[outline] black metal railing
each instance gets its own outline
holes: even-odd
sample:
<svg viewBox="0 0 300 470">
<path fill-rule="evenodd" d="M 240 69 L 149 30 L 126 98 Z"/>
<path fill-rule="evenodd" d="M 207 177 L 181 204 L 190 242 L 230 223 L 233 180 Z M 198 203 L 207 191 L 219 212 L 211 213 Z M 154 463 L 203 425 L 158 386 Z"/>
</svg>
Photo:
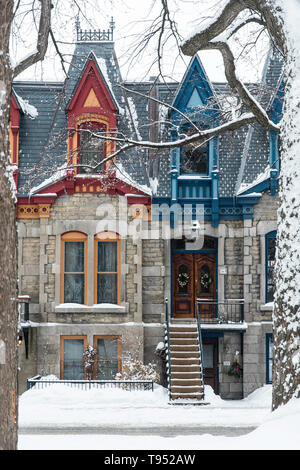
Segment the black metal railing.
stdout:
<svg viewBox="0 0 300 470">
<path fill-rule="evenodd" d="M 168 300 L 166 297 L 165 302 L 165 321 L 166 325 L 165 330 L 165 340 L 167 348 L 166 359 L 167 376 L 168 388 L 168 392 L 169 400 L 171 400 L 171 383 L 170 379 L 171 373 L 171 368 L 170 347 L 170 322 L 168 304 Z"/>
<path fill-rule="evenodd" d="M 86 42 L 91 41 L 91 42 L 106 41 L 113 41 L 113 32 L 115 27 L 115 23 L 112 16 L 109 26 L 111 26 L 106 30 L 86 30 L 81 29 L 79 20 L 77 17 L 76 23 L 77 41 L 82 41 Z"/>
<path fill-rule="evenodd" d="M 38 375 L 31 378 L 27 379 L 27 390 L 28 390 L 34 387 L 38 389 L 42 389 L 50 386 L 55 384 L 64 385 L 74 388 L 84 390 L 88 390 L 93 388 L 100 389 L 107 388 L 111 388 L 122 389 L 130 391 L 154 391 L 154 382 L 149 380 L 140 381 L 138 380 L 58 380 L 44 379 L 39 375 Z"/>
<path fill-rule="evenodd" d="M 244 320 L 244 299 L 228 299 L 221 301 L 214 300 L 208 299 L 197 299 L 197 311 L 201 323 L 242 323 Z"/>
<path fill-rule="evenodd" d="M 204 382 L 204 372 L 203 355 L 203 351 L 202 336 L 200 319 L 199 314 L 199 306 L 197 302 L 197 307 L 196 311 L 197 317 L 197 322 L 198 338 L 200 357 L 200 369 L 201 367 L 200 373 L 201 377 L 202 393 L 202 397 L 203 401 L 205 397 Z"/>
</svg>

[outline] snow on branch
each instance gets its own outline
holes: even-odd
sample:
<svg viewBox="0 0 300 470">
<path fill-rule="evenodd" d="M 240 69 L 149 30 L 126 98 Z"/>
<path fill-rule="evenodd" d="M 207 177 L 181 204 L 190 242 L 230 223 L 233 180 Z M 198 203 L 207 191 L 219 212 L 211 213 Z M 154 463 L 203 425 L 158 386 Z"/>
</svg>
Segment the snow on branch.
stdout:
<svg viewBox="0 0 300 470">
<path fill-rule="evenodd" d="M 238 27 L 234 29 L 234 23 L 238 15 L 245 10 L 249 9 L 253 9 L 253 1 L 249 0 L 240 1 L 232 0 L 227 0 L 219 14 L 208 24 L 204 28 L 200 27 L 185 40 L 181 46 L 183 53 L 192 56 L 200 50 L 217 50 L 222 54 L 225 70 L 226 78 L 233 92 L 238 94 L 243 103 L 255 116 L 258 122 L 263 126 L 269 129 L 278 130 L 278 126 L 270 120 L 266 112 L 237 77 L 234 56 L 226 39 L 240 28 L 245 23 L 239 23 Z M 265 25 L 265 18 L 259 20 L 253 16 L 247 21 L 258 21 Z M 253 11 L 258 14 L 263 13 L 257 8 Z"/>
<path fill-rule="evenodd" d="M 37 41 L 36 50 L 25 57 L 14 67 L 13 72 L 13 76 L 15 77 L 32 65 L 39 61 L 43 59 L 46 53 L 48 46 L 48 42 L 51 25 L 51 14 L 52 4 L 51 0 L 40 0 L 41 8 L 39 26 Z"/>
</svg>

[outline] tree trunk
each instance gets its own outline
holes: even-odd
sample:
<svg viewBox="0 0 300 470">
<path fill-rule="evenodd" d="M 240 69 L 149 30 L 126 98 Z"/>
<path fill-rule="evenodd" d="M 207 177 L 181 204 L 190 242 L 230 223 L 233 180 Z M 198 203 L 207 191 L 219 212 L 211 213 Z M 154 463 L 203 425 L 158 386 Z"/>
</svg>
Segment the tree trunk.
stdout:
<svg viewBox="0 0 300 470">
<path fill-rule="evenodd" d="M 286 82 L 283 115 L 281 126 L 281 169 L 279 195 L 278 228 L 277 235 L 276 270 L 276 284 L 273 319 L 274 337 L 273 378 L 273 391 L 272 410 L 288 402 L 293 396 L 300 397 L 300 258 L 300 105 L 300 62 L 299 45 L 300 35 L 295 34 L 299 26 L 292 28 L 288 21 L 290 15 L 284 15 L 285 22 L 283 27 L 286 40 L 286 55 L 285 59 L 286 73 Z M 296 6 L 299 10 L 300 17 L 300 6 Z M 298 18 L 296 13 L 295 23 Z"/>
<path fill-rule="evenodd" d="M 0 131 L 0 257 L 1 261 L 0 276 L 0 344 L 1 348 L 0 355 L 0 450 L 15 450 L 17 446 L 17 323 L 18 319 L 16 306 L 17 270 L 17 264 L 16 249 L 17 245 L 15 211 L 15 207 L 11 182 L 7 169 L 9 160 L 9 124 L 11 93 L 12 73 L 9 58 L 9 44 L 11 24 L 13 17 L 13 0 L 0 0 Z"/>
</svg>

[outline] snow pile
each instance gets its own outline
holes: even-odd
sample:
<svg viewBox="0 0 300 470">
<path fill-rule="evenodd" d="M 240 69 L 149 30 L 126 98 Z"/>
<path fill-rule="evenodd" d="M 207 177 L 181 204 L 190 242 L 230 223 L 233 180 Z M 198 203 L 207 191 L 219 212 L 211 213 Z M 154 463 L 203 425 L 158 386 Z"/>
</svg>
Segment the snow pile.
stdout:
<svg viewBox="0 0 300 470">
<path fill-rule="evenodd" d="M 168 404 L 168 394 L 166 389 L 155 384 L 154 391 L 128 392 L 124 390 L 112 389 L 82 391 L 59 384 L 54 384 L 50 387 L 42 390 L 32 389 L 20 396 L 20 423 L 19 449 L 129 449 L 235 449 L 300 449 L 300 399 L 294 399 L 271 414 L 271 386 L 267 385 L 255 391 L 245 399 L 236 401 L 224 400 L 214 394 L 211 387 L 205 386 L 206 398 L 211 404 L 204 406 L 173 406 Z M 259 426 L 254 431 L 235 437 L 228 437 L 211 434 L 213 426 L 244 427 Z M 63 430 L 58 435 L 47 435 L 47 426 L 57 427 L 71 426 L 74 430 L 87 425 L 91 430 L 90 434 L 73 435 L 68 433 L 62 436 Z M 177 437 L 166 437 L 151 435 L 151 428 L 160 427 L 162 436 L 172 429 Z M 130 429 L 135 430 L 140 427 L 147 428 L 150 435 L 130 435 Z M 38 426 L 45 429 L 45 435 L 30 435 L 30 427 Z M 191 433 L 186 432 L 182 435 L 182 427 L 190 427 Z M 101 426 L 107 430 L 101 434 Z M 195 429 L 199 430 L 199 434 L 195 435 Z M 112 435 L 106 434 L 109 428 Z M 28 434 L 23 434 L 25 427 Z M 114 434 L 119 427 L 119 434 Z M 206 428 L 211 430 L 204 434 Z M 93 426 L 97 433 L 93 433 Z"/>
</svg>

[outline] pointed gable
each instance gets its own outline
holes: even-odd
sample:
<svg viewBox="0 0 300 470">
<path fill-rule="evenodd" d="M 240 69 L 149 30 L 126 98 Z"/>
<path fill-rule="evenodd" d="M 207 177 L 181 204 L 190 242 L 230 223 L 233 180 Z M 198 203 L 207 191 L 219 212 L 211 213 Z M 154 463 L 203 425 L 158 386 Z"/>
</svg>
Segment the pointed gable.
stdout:
<svg viewBox="0 0 300 470">
<path fill-rule="evenodd" d="M 110 123 L 109 127 L 115 127 L 116 115 L 118 111 L 118 107 L 111 88 L 99 66 L 96 58 L 92 52 L 88 58 L 73 92 L 73 94 L 67 107 L 68 119 L 68 125 L 69 129 L 74 127 L 74 120 L 76 116 L 90 114 L 100 114 L 108 119 Z"/>
<path fill-rule="evenodd" d="M 197 54 L 191 59 L 191 60 L 186 72 L 179 87 L 173 102 L 173 107 L 183 112 L 200 107 L 206 106 L 209 100 L 215 96 L 210 81 L 207 76 L 202 64 Z"/>
</svg>

